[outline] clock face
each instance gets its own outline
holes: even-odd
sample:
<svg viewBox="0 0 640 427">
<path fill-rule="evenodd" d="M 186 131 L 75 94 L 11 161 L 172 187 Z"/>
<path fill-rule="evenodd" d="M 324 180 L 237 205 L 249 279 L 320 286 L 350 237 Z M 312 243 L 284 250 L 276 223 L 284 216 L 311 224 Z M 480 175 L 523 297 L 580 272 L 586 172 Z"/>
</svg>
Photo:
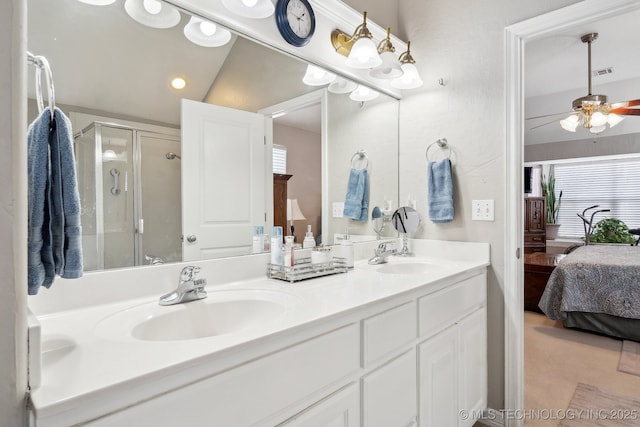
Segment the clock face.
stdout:
<svg viewBox="0 0 640 427">
<path fill-rule="evenodd" d="M 311 6 L 307 0 L 278 0 L 276 6 L 276 22 L 278 29 L 285 40 L 290 44 L 299 47 L 306 45 L 312 37 L 315 30 L 315 16 Z"/>
<path fill-rule="evenodd" d="M 289 25 L 291 29 L 298 37 L 303 38 L 307 37 L 311 32 L 312 26 L 311 15 L 309 10 L 301 0 L 290 0 L 286 8 L 286 12 Z"/>
</svg>

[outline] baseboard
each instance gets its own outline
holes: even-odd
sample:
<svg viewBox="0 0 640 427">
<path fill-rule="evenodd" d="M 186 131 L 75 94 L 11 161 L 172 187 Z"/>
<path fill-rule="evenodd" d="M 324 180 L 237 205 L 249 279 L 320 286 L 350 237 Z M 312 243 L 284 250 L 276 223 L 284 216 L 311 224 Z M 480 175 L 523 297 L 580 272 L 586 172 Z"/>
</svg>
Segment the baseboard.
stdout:
<svg viewBox="0 0 640 427">
<path fill-rule="evenodd" d="M 497 410 L 490 408 L 483 411 L 483 417 L 477 422 L 483 425 L 490 427 L 504 427 L 505 423 L 503 413 L 503 411 Z"/>
</svg>

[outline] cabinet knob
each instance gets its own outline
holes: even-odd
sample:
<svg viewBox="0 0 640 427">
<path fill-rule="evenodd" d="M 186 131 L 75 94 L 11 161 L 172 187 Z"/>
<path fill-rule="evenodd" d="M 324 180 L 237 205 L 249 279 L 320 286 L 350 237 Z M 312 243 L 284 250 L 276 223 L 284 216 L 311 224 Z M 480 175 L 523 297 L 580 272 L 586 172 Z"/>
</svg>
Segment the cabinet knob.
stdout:
<svg viewBox="0 0 640 427">
<path fill-rule="evenodd" d="M 195 235 L 189 235 L 188 237 L 187 235 L 187 240 L 189 243 L 193 243 L 196 242 L 197 239 Z"/>
</svg>

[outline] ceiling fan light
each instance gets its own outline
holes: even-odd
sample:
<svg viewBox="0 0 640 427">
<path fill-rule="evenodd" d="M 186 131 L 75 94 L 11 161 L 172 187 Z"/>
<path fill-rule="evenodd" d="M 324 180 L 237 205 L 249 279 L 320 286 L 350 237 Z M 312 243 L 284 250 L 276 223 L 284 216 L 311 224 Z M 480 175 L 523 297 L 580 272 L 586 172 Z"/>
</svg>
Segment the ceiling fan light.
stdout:
<svg viewBox="0 0 640 427">
<path fill-rule="evenodd" d="M 321 86 L 330 83 L 336 79 L 336 75 L 317 66 L 310 64 L 307 67 L 305 74 L 303 78 L 303 83 L 310 86 Z"/>
<path fill-rule="evenodd" d="M 607 118 L 607 122 L 611 128 L 612 127 L 613 127 L 620 123 L 625 118 L 621 116 L 613 113 L 609 113 Z"/>
<path fill-rule="evenodd" d="M 357 39 L 351 50 L 351 51 L 346 61 L 346 65 L 353 68 L 362 69 L 368 69 L 376 67 L 382 64 L 382 60 L 373 41 L 370 38 L 362 37 Z"/>
<path fill-rule="evenodd" d="M 577 114 L 573 114 L 560 121 L 560 124 L 562 128 L 570 132 L 576 132 L 576 129 L 579 123 L 579 118 Z"/>
<path fill-rule="evenodd" d="M 599 134 L 600 133 L 606 129 L 606 125 L 602 125 L 600 126 L 593 126 L 589 129 L 591 133 L 595 134 Z"/>
<path fill-rule="evenodd" d="M 367 87 L 362 85 L 358 85 L 358 86 L 350 95 L 350 99 L 352 100 L 361 102 L 368 101 L 375 99 L 379 96 L 379 92 L 378 92 Z"/>
<path fill-rule="evenodd" d="M 197 17 L 192 17 L 183 29 L 185 37 L 193 43 L 205 47 L 218 47 L 227 44 L 231 38 L 231 33 L 227 30 L 209 21 L 203 20 Z"/>
<path fill-rule="evenodd" d="M 271 0 L 222 0 L 222 4 L 230 11 L 237 15 L 248 18 L 255 19 L 259 19 L 266 18 L 274 14 L 275 8 Z"/>
<path fill-rule="evenodd" d="M 590 123 L 592 127 L 598 127 L 605 126 L 607 122 L 607 115 L 602 113 L 603 112 L 595 111 L 591 116 Z"/>
<path fill-rule="evenodd" d="M 141 24 L 154 28 L 163 29 L 172 27 L 178 24 L 180 20 L 180 14 L 176 8 L 170 5 L 158 2 L 154 3 L 149 1 L 139 0 L 126 0 L 124 6 L 127 13 L 130 17 Z M 157 7 L 158 3 L 160 6 L 159 10 Z M 151 10 L 150 12 L 147 8 Z"/>
</svg>

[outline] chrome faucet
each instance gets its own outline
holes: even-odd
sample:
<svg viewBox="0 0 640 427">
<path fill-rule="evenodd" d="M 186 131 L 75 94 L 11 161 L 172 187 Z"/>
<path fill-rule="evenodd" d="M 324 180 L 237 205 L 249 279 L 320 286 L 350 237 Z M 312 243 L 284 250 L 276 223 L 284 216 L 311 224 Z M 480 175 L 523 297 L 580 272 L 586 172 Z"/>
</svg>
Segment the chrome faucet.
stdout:
<svg viewBox="0 0 640 427">
<path fill-rule="evenodd" d="M 162 258 L 152 255 L 145 255 L 145 259 L 148 263 L 150 265 L 159 265 L 164 263 L 164 261 Z"/>
<path fill-rule="evenodd" d="M 204 289 L 206 285 L 206 279 L 196 279 L 195 277 L 200 270 L 200 267 L 192 266 L 188 266 L 183 268 L 181 272 L 177 289 L 160 297 L 159 302 L 160 305 L 165 306 L 203 299 L 207 297 L 207 293 Z"/>
<path fill-rule="evenodd" d="M 375 251 L 375 255 L 367 262 L 371 265 L 374 265 L 386 263 L 389 256 L 397 254 L 397 250 L 395 249 L 387 250 L 387 244 L 388 243 L 384 242 L 379 244 Z"/>
</svg>

